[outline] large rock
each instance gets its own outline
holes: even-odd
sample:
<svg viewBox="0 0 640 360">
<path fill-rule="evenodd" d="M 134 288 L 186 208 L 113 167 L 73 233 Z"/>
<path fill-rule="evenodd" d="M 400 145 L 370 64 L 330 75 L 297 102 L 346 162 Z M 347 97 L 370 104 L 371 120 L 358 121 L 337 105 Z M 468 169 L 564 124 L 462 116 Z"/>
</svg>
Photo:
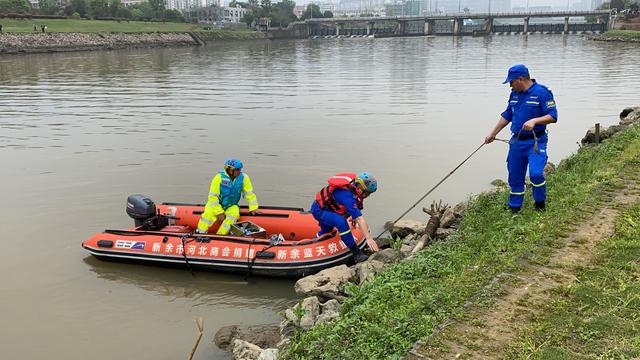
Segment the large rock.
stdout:
<svg viewBox="0 0 640 360">
<path fill-rule="evenodd" d="M 358 282 L 361 286 L 364 282 L 372 281 L 376 274 L 378 273 L 383 269 L 385 264 L 383 262 L 376 260 L 371 260 L 359 263 L 354 267 L 358 278 Z"/>
<path fill-rule="evenodd" d="M 316 320 L 316 324 L 319 324 L 328 322 L 339 316 L 341 305 L 337 300 L 333 299 L 328 301 L 321 305 L 322 308 L 321 313 Z"/>
<path fill-rule="evenodd" d="M 277 360 L 277 356 L 279 351 L 275 348 L 270 348 L 268 349 L 264 349 L 261 353 L 258 358 L 258 360 Z"/>
<path fill-rule="evenodd" d="M 457 219 L 453 210 L 449 206 L 444 212 L 441 217 L 440 220 L 440 227 L 443 228 L 449 228 L 456 224 L 457 220 Z"/>
<path fill-rule="evenodd" d="M 315 324 L 316 320 L 320 313 L 320 302 L 316 296 L 311 296 L 303 300 L 301 304 L 296 305 L 300 307 L 300 311 L 302 315 L 299 323 L 301 328 L 305 330 L 311 329 Z"/>
<path fill-rule="evenodd" d="M 468 202 L 461 202 L 454 206 L 453 211 L 455 215 L 455 216 L 459 218 L 463 216 L 468 207 Z"/>
<path fill-rule="evenodd" d="M 624 109 L 623 109 L 619 115 L 619 117 L 621 121 L 625 119 L 629 114 L 639 108 L 629 107 Z"/>
<path fill-rule="evenodd" d="M 273 347 L 281 340 L 278 325 L 263 325 L 245 326 L 234 325 L 222 327 L 218 330 L 214 337 L 215 344 L 222 350 L 229 351 L 234 339 L 239 339 L 252 343 L 264 348 L 269 347 Z"/>
<path fill-rule="evenodd" d="M 551 162 L 547 162 L 543 170 L 543 175 L 546 177 L 553 173 L 555 170 L 556 166 Z"/>
<path fill-rule="evenodd" d="M 355 271 L 344 265 L 338 266 L 323 270 L 317 274 L 308 276 L 300 279 L 295 284 L 294 289 L 298 295 L 307 297 L 312 296 L 317 296 L 324 300 L 333 299 L 343 300 L 344 296 L 342 289 L 343 284 L 354 281 Z"/>
<path fill-rule="evenodd" d="M 369 261 L 376 260 L 386 264 L 391 263 L 393 263 L 399 260 L 401 255 L 399 251 L 399 250 L 394 249 L 390 248 L 387 248 L 379 251 L 370 256 Z"/>
<path fill-rule="evenodd" d="M 640 121 L 640 107 L 635 107 L 637 108 L 628 108 L 624 110 L 623 111 L 620 115 L 621 121 L 620 120 L 620 125 L 626 126 L 634 124 L 639 121 Z"/>
<path fill-rule="evenodd" d="M 426 226 L 426 224 L 420 221 L 408 219 L 402 219 L 394 223 L 390 221 L 385 224 L 385 229 L 387 229 L 394 238 L 404 238 L 411 234 L 415 234 L 420 235 L 424 233 Z"/>
<path fill-rule="evenodd" d="M 258 360 L 260 356 L 263 351 L 263 349 L 254 344 L 238 339 L 233 340 L 233 358 L 236 360 Z"/>
</svg>

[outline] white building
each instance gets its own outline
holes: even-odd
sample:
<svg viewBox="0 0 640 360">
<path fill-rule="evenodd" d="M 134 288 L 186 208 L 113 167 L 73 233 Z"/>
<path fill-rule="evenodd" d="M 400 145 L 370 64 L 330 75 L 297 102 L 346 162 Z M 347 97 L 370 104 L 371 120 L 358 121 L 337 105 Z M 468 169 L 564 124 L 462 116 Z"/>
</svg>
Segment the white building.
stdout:
<svg viewBox="0 0 640 360">
<path fill-rule="evenodd" d="M 139 4 L 143 2 L 145 0 L 123 0 L 121 1 L 124 6 L 127 6 Z"/>
<path fill-rule="evenodd" d="M 166 0 L 166 9 L 184 10 L 197 8 L 204 7 L 208 7 L 213 5 L 217 6 L 222 7 L 223 1 L 221 0 Z M 125 3 L 125 1 L 138 1 L 140 2 L 145 0 L 121 0 Z"/>
<path fill-rule="evenodd" d="M 245 15 L 247 13 L 247 9 L 243 8 L 238 5 L 235 6 L 237 7 L 224 7 L 223 10 L 223 17 L 224 21 L 235 23 L 240 23 L 242 19 Z"/>
</svg>

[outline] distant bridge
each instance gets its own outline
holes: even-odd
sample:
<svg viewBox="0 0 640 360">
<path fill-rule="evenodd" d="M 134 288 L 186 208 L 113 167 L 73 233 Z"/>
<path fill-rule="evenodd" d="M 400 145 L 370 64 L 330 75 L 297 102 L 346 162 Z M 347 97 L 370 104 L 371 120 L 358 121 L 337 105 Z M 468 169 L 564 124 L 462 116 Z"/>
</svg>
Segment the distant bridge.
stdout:
<svg viewBox="0 0 640 360">
<path fill-rule="evenodd" d="M 329 35 L 376 35 L 399 36 L 432 35 L 480 35 L 494 33 L 525 33 L 542 32 L 549 33 L 594 32 L 603 32 L 611 28 L 615 19 L 615 11 L 602 10 L 592 11 L 562 11 L 538 12 L 491 13 L 409 16 L 366 17 L 358 18 L 320 18 L 308 19 L 304 21 L 304 30 L 300 27 L 296 33 L 296 37 L 303 37 Z M 556 23 L 530 24 L 530 18 L 564 18 L 563 22 Z M 597 19 L 596 23 L 573 23 L 569 20 L 576 17 L 593 17 Z M 494 19 L 522 19 L 522 24 L 494 24 Z M 465 24 L 465 20 L 476 20 L 471 24 Z"/>
</svg>

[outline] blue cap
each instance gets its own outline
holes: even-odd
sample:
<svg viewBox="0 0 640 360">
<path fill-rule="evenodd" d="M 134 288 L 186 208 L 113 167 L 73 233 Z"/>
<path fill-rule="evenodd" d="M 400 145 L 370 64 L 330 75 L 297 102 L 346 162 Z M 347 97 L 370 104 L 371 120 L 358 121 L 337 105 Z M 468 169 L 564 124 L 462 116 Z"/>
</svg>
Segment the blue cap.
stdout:
<svg viewBox="0 0 640 360">
<path fill-rule="evenodd" d="M 507 78 L 506 79 L 502 84 L 506 84 L 515 79 L 516 79 L 529 75 L 529 71 L 527 67 L 523 64 L 516 64 L 509 69 Z"/>
</svg>

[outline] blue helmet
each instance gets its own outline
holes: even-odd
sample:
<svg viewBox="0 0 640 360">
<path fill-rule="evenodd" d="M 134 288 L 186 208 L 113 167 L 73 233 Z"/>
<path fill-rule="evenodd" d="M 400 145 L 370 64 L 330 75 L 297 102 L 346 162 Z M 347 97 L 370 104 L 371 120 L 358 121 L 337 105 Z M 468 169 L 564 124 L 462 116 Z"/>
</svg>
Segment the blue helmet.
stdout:
<svg viewBox="0 0 640 360">
<path fill-rule="evenodd" d="M 233 170 L 234 169 L 242 169 L 243 167 L 243 165 L 241 161 L 237 159 L 229 159 L 225 161 L 225 169 L 227 169 L 229 168 Z"/>
<path fill-rule="evenodd" d="M 359 184 L 361 186 L 362 190 L 366 191 L 369 193 L 374 193 L 377 189 L 377 181 L 373 175 L 369 173 L 365 172 L 362 172 L 357 175 L 355 182 Z"/>
</svg>

